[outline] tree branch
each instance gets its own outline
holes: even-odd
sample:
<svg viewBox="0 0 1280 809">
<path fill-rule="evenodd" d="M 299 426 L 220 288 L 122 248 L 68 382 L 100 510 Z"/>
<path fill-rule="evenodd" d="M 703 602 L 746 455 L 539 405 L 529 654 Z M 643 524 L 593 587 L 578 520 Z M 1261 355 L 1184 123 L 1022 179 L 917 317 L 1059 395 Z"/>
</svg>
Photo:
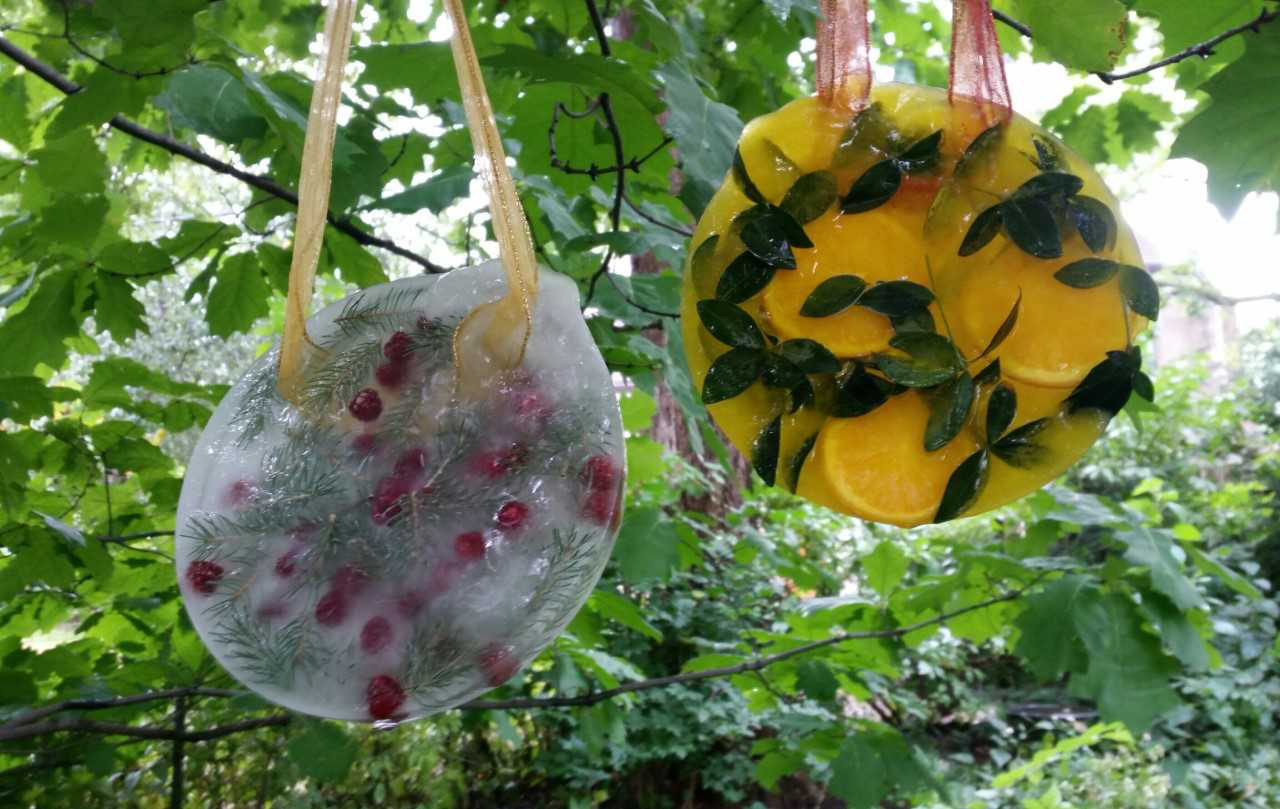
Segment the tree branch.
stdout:
<svg viewBox="0 0 1280 809">
<path fill-rule="evenodd" d="M 1280 293 L 1266 293 L 1244 296 L 1229 296 L 1208 287 L 1169 281 L 1159 281 L 1157 285 L 1161 288 L 1203 299 L 1211 303 L 1221 306 L 1232 306 L 1244 303 L 1263 301 L 1280 301 Z"/>
<path fill-rule="evenodd" d="M 159 132 L 144 127 L 118 114 L 108 121 L 111 128 L 205 167 L 217 173 L 232 177 L 255 189 L 296 206 L 298 199 L 296 192 L 286 188 L 272 179 L 239 169 Z M 373 235 L 361 229 L 346 218 L 339 218 L 330 213 L 327 218 L 330 227 L 349 236 L 361 245 L 380 248 L 409 260 L 422 267 L 429 273 L 442 273 L 448 270 L 426 258 L 385 239 Z M 0 52 L 42 80 L 68 95 L 80 92 L 81 87 L 0 35 Z"/>
<path fill-rule="evenodd" d="M 183 697 L 223 697 L 228 698 L 242 696 L 247 692 L 236 690 L 207 688 L 201 687 L 187 687 L 105 699 L 68 700 L 34 709 L 13 718 L 0 726 L 0 738 L 7 738 L 3 734 L 16 728 L 27 725 L 57 713 L 65 711 L 82 711 L 109 710 L 154 701 L 168 700 Z"/>
<path fill-rule="evenodd" d="M 16 740 L 62 732 L 85 732 L 103 735 L 116 735 L 136 738 L 188 742 L 208 741 L 246 731 L 270 727 L 281 727 L 290 724 L 294 718 L 290 715 L 280 714 L 263 718 L 247 720 L 198 731 L 177 733 L 172 727 L 148 726 L 137 726 L 78 718 L 28 725 L 0 732 L 0 740 Z"/>
</svg>

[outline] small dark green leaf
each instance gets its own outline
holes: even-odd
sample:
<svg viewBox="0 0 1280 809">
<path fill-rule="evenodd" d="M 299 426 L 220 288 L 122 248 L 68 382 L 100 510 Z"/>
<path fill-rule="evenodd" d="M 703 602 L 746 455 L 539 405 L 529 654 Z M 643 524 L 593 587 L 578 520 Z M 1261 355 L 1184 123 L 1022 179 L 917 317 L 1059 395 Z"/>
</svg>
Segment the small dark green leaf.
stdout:
<svg viewBox="0 0 1280 809">
<path fill-rule="evenodd" d="M 984 350 L 975 360 L 987 356 L 997 349 L 1008 337 L 1016 325 L 1019 316 L 1022 297 L 1021 288 L 1012 308 L 993 336 Z"/>
<path fill-rule="evenodd" d="M 837 275 L 825 280 L 816 287 L 806 299 L 800 310 L 802 316 L 815 318 L 831 316 L 845 310 L 856 302 L 867 286 L 865 281 L 855 275 Z"/>
<path fill-rule="evenodd" d="M 936 325 L 933 317 L 928 309 L 921 309 L 912 313 L 890 317 L 890 322 L 896 334 L 903 334 L 915 332 L 936 332 Z"/>
<path fill-rule="evenodd" d="M 937 164 L 940 152 L 939 148 L 943 135 L 943 130 L 937 130 L 913 144 L 897 157 L 897 162 L 902 171 L 907 173 L 923 171 Z"/>
<path fill-rule="evenodd" d="M 924 436 L 924 447 L 927 452 L 932 452 L 940 449 L 949 443 L 960 433 L 968 419 L 974 400 L 975 390 L 973 380 L 968 374 L 963 373 L 936 389 L 930 402 L 930 413 Z"/>
<path fill-rule="evenodd" d="M 957 467 L 949 479 L 934 519 L 935 524 L 953 519 L 965 511 L 976 499 L 986 481 L 989 465 L 989 456 L 987 450 L 981 449 L 971 455 Z"/>
<path fill-rule="evenodd" d="M 1089 289 L 1100 285 L 1110 280 L 1123 265 L 1111 260 L 1098 258 L 1085 258 L 1067 264 L 1054 274 L 1055 279 L 1066 285 L 1080 289 Z"/>
<path fill-rule="evenodd" d="M 860 177 L 854 182 L 841 204 L 841 212 L 848 214 L 859 213 L 875 209 L 888 202 L 901 185 L 902 179 L 902 171 L 892 159 L 881 161 L 873 165 Z"/>
<path fill-rule="evenodd" d="M 771 219 L 763 215 L 753 219 L 744 226 L 740 235 L 744 245 L 751 254 L 766 264 L 774 268 L 793 269 L 797 266 L 790 244 L 780 230 L 776 229 Z"/>
<path fill-rule="evenodd" d="M 998 123 L 981 132 L 966 148 L 956 165 L 954 172 L 956 177 L 964 177 L 971 173 L 982 159 L 999 143 L 1005 130 L 1004 124 Z"/>
<path fill-rule="evenodd" d="M 704 240 L 693 253 L 690 260 L 691 268 L 695 278 L 707 277 L 712 269 L 712 260 L 718 244 L 719 236 L 714 234 Z"/>
<path fill-rule="evenodd" d="M 1095 409 L 1114 415 L 1123 408 L 1133 390 L 1133 379 L 1137 372 L 1133 358 L 1125 352 L 1111 351 L 1103 361 L 1093 367 L 1067 398 L 1065 402 L 1072 413 L 1082 409 Z"/>
<path fill-rule="evenodd" d="M 838 191 L 835 177 L 828 171 L 815 171 L 800 177 L 791 187 L 779 206 L 801 224 L 807 224 L 825 213 L 837 199 Z"/>
<path fill-rule="evenodd" d="M 1006 385 L 1000 384 L 992 393 L 988 403 L 986 418 L 986 428 L 987 444 L 995 444 L 1008 428 L 1016 415 L 1017 403 L 1016 391 Z"/>
<path fill-rule="evenodd" d="M 1033 161 L 1040 170 L 1046 172 L 1058 171 L 1063 162 L 1060 150 L 1055 144 L 1039 135 L 1032 135 L 1032 141 L 1038 157 Z"/>
<path fill-rule="evenodd" d="M 1025 252 L 1038 258 L 1047 259 L 1059 258 L 1062 254 L 1061 239 L 1057 222 L 1052 211 L 1046 203 L 1037 197 L 1011 197 L 1002 204 L 1002 217 L 1006 233 L 1015 244 Z"/>
<path fill-rule="evenodd" d="M 820 343 L 811 339 L 803 338 L 798 338 L 785 341 L 777 346 L 777 352 L 807 373 L 834 373 L 840 370 L 840 363 L 833 353 Z"/>
<path fill-rule="evenodd" d="M 750 200 L 757 203 L 766 203 L 765 199 L 752 180 L 749 175 L 739 149 L 735 149 L 732 167 L 732 174 L 739 187 Z"/>
<path fill-rule="evenodd" d="M 1120 281 L 1120 288 L 1130 308 L 1136 313 L 1149 320 L 1154 321 L 1158 318 L 1160 303 L 1159 290 L 1151 277 L 1142 267 L 1126 266 L 1121 270 Z"/>
<path fill-rule="evenodd" d="M 703 403 L 708 405 L 727 400 L 737 396 L 749 388 L 760 376 L 765 366 L 766 354 L 759 349 L 737 347 L 730 350 L 716 359 L 711 365 L 704 381 L 702 396 Z"/>
<path fill-rule="evenodd" d="M 799 480 L 804 464 L 816 443 L 818 436 L 816 432 L 804 442 L 792 457 L 789 463 L 789 476 L 791 484 L 791 491 L 795 492 L 798 486 Z"/>
<path fill-rule="evenodd" d="M 812 383 L 805 377 L 802 382 L 789 390 L 790 404 L 787 413 L 794 413 L 804 406 L 810 403 L 814 400 L 815 394 Z"/>
<path fill-rule="evenodd" d="M 763 336 L 755 322 L 750 315 L 735 305 L 725 301 L 710 299 L 698 302 L 696 307 L 702 324 L 712 336 L 721 342 L 734 347 L 763 348 L 765 344 Z"/>
<path fill-rule="evenodd" d="M 835 402 L 831 414 L 837 418 L 851 418 L 861 416 L 871 412 L 887 401 L 892 395 L 905 390 L 869 373 L 863 365 L 857 363 L 852 371 L 837 381 Z"/>
<path fill-rule="evenodd" d="M 1117 233 L 1117 224 L 1114 214 L 1103 202 L 1088 196 L 1077 196 L 1068 202 L 1067 210 L 1068 216 L 1086 244 L 1095 253 L 1113 246 Z"/>
<path fill-rule="evenodd" d="M 807 380 L 804 371 L 792 361 L 780 355 L 771 353 L 767 355 L 762 380 L 769 387 L 791 390 L 803 385 Z"/>
<path fill-rule="evenodd" d="M 1031 198 L 1069 197 L 1078 193 L 1083 187 L 1083 180 L 1075 175 L 1069 173 L 1057 171 L 1051 171 L 1034 176 L 1025 182 L 1014 192 L 1013 197 L 1022 199 Z"/>
<path fill-rule="evenodd" d="M 983 211 L 974 219 L 959 248 L 958 255 L 962 257 L 967 257 L 977 252 L 991 242 L 1000 231 L 1003 224 L 1002 203 L 998 203 Z"/>
<path fill-rule="evenodd" d="M 999 359 L 994 360 L 975 376 L 975 383 L 978 385 L 984 385 L 998 381 L 1001 377 L 1001 371 Z"/>
<path fill-rule="evenodd" d="M 834 165 L 845 168 L 851 165 L 860 157 L 870 151 L 886 152 L 896 133 L 884 115 L 882 103 L 874 102 L 862 110 L 855 118 L 842 137 L 833 160 Z"/>
<path fill-rule="evenodd" d="M 775 274 L 776 269 L 766 264 L 748 252 L 744 252 L 731 262 L 722 274 L 715 291 L 716 298 L 732 303 L 741 303 L 751 298 L 766 287 Z"/>
<path fill-rule="evenodd" d="M 993 453 L 1008 465 L 1023 469 L 1031 468 L 1040 464 L 1048 453 L 1047 447 L 1032 440 L 1049 425 L 1050 419 L 1042 418 L 1027 423 L 1012 431 L 993 444 L 992 449 Z"/>
<path fill-rule="evenodd" d="M 778 416 L 773 419 L 762 431 L 753 443 L 752 452 L 752 467 L 768 486 L 773 486 L 775 482 L 780 449 L 780 438 L 782 417 Z"/>
<path fill-rule="evenodd" d="M 938 334 L 918 332 L 894 336 L 890 342 L 891 346 L 905 353 L 906 357 L 883 354 L 875 357 L 876 366 L 892 381 L 909 387 L 918 388 L 930 387 L 947 381 L 958 375 L 963 370 L 963 363 L 955 347 L 950 340 Z"/>
<path fill-rule="evenodd" d="M 774 172 L 778 174 L 790 174 L 799 170 L 796 165 L 777 144 L 766 138 L 762 141 L 764 148 L 773 164 Z"/>
<path fill-rule="evenodd" d="M 1140 371 L 1135 374 L 1133 382 L 1134 393 L 1148 402 L 1154 402 L 1155 391 L 1152 381 L 1148 375 Z"/>
<path fill-rule="evenodd" d="M 928 307 L 934 301 L 934 295 L 928 288 L 913 282 L 900 280 L 877 283 L 865 291 L 856 303 L 886 316 L 897 317 L 913 314 Z"/>
</svg>

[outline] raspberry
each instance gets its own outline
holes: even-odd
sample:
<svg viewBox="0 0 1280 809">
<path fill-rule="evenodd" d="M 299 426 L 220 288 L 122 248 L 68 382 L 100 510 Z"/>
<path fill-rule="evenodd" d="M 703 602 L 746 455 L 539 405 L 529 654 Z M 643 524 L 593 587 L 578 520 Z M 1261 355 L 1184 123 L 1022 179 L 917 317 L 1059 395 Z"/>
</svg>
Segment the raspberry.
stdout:
<svg viewBox="0 0 1280 809">
<path fill-rule="evenodd" d="M 375 719 L 383 720 L 393 718 L 405 700 L 406 696 L 404 689 L 396 679 L 387 675 L 380 675 L 373 678 L 370 682 L 367 689 L 367 703 L 370 715 Z"/>
<path fill-rule="evenodd" d="M 351 444 L 351 448 L 357 455 L 364 456 L 372 455 L 375 451 L 377 442 L 374 434 L 370 433 L 363 433 L 355 437 Z"/>
<path fill-rule="evenodd" d="M 361 421 L 368 422 L 376 420 L 382 412 L 383 406 L 379 393 L 371 388 L 364 388 L 355 395 L 349 404 L 348 409 L 352 416 Z"/>
<path fill-rule="evenodd" d="M 485 539 L 481 532 L 476 531 L 459 534 L 454 541 L 454 548 L 458 556 L 466 560 L 476 560 L 482 558 L 485 554 Z"/>
<path fill-rule="evenodd" d="M 300 552 L 299 548 L 294 548 L 287 551 L 278 558 L 274 566 L 275 574 L 280 577 L 285 578 L 292 576 L 296 569 L 297 558 Z"/>
<path fill-rule="evenodd" d="M 341 593 L 345 596 L 358 596 L 370 582 L 369 576 L 363 571 L 350 565 L 343 565 L 335 573 L 331 582 L 332 591 Z"/>
<path fill-rule="evenodd" d="M 527 449 L 521 444 L 515 443 L 502 450 L 494 450 L 481 453 L 473 457 L 470 462 L 470 467 L 473 472 L 491 480 L 496 480 L 505 476 L 524 462 L 527 456 Z"/>
<path fill-rule="evenodd" d="M 331 589 L 317 601 L 315 609 L 315 619 L 321 626 L 336 626 L 342 623 L 346 616 L 348 607 L 347 597 L 344 593 L 336 589 Z"/>
<path fill-rule="evenodd" d="M 497 513 L 496 520 L 500 528 L 505 532 L 514 532 L 522 528 L 530 515 L 530 507 L 518 501 L 512 501 L 503 505 Z"/>
<path fill-rule="evenodd" d="M 386 358 L 394 363 L 400 363 L 408 358 L 412 350 L 412 341 L 409 335 L 403 331 L 395 331 L 385 344 L 382 352 Z"/>
<path fill-rule="evenodd" d="M 390 389 L 398 388 L 404 381 L 408 374 L 409 368 L 405 363 L 389 362 L 379 365 L 375 370 L 375 378 L 378 384 Z"/>
<path fill-rule="evenodd" d="M 216 562 L 205 560 L 197 560 L 190 563 L 186 572 L 186 579 L 197 592 L 205 595 L 209 595 L 215 592 L 218 583 L 224 575 L 224 568 Z"/>
<path fill-rule="evenodd" d="M 425 471 L 427 460 L 426 451 L 420 448 L 414 448 L 405 451 L 397 460 L 394 467 L 394 476 L 407 479 L 415 479 L 422 475 Z"/>
<path fill-rule="evenodd" d="M 257 489 L 250 481 L 240 480 L 235 482 L 229 487 L 225 498 L 228 505 L 236 507 L 240 507 L 249 503 L 257 493 Z"/>
<path fill-rule="evenodd" d="M 492 687 L 497 687 L 510 679 L 520 669 L 520 661 L 514 657 L 510 648 L 492 645 L 482 650 L 478 658 L 479 663 L 484 672 L 487 683 Z"/>
<path fill-rule="evenodd" d="M 606 490 L 594 490 L 589 493 L 583 508 L 583 514 L 600 525 L 609 525 L 614 518 L 618 498 L 614 492 Z"/>
<path fill-rule="evenodd" d="M 591 457 L 585 462 L 581 474 L 582 481 L 593 491 L 612 491 L 618 482 L 620 477 L 620 470 L 611 457 L 604 455 L 596 455 Z"/>
<path fill-rule="evenodd" d="M 375 616 L 367 621 L 361 631 L 360 637 L 361 649 L 370 654 L 375 654 L 386 648 L 392 640 L 392 628 L 390 623 L 385 617 Z"/>
</svg>

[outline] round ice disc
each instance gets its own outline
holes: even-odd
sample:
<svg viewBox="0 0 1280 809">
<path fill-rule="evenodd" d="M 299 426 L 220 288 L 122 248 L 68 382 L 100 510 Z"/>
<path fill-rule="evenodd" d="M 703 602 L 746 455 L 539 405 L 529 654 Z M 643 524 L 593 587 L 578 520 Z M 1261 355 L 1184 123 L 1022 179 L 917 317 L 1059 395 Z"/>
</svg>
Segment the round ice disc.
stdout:
<svg viewBox="0 0 1280 809">
<path fill-rule="evenodd" d="M 458 325 L 475 306 L 497 300 L 506 291 L 501 266 L 493 262 L 435 277 L 419 277 L 368 288 L 312 316 L 307 331 L 315 345 L 296 404 L 285 401 L 276 389 L 276 350 L 266 353 L 231 390 L 212 416 L 190 461 L 179 504 L 176 555 L 181 592 L 194 625 L 214 655 L 236 679 L 266 698 L 302 713 L 350 720 L 397 720 L 452 708 L 509 679 L 559 633 L 585 601 L 607 561 L 620 519 L 625 458 L 620 415 L 610 375 L 580 313 L 576 286 L 562 276 L 542 271 L 532 333 L 522 365 L 486 381 L 481 390 L 459 394 L 454 375 L 454 340 Z"/>
</svg>

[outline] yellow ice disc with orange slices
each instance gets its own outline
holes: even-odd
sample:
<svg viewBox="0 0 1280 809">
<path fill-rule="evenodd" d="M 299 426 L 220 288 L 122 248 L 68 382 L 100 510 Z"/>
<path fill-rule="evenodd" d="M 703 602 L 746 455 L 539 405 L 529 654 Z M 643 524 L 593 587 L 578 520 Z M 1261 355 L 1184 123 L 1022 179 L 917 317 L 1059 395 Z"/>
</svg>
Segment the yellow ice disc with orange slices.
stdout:
<svg viewBox="0 0 1280 809">
<path fill-rule="evenodd" d="M 866 105 L 852 117 L 814 98 L 799 100 L 751 122 L 742 133 L 732 169 L 700 219 L 691 245 L 682 298 L 683 331 L 691 373 L 714 419 L 764 479 L 846 514 L 906 527 L 981 513 L 1031 492 L 1063 473 L 1098 437 L 1133 392 L 1149 399 L 1152 392 L 1133 339 L 1158 314 L 1159 298 L 1115 199 L 1094 170 L 1053 135 L 1018 115 L 989 126 L 981 109 L 934 88 L 891 84 L 874 87 Z"/>
</svg>

